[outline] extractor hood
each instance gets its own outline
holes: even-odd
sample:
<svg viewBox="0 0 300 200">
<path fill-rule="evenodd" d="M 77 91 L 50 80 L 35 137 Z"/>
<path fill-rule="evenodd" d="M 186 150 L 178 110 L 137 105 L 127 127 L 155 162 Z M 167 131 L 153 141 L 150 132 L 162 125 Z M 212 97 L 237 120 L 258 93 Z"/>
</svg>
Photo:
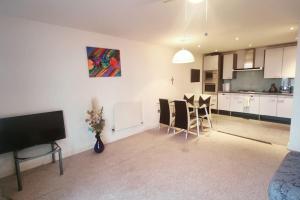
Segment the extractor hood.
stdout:
<svg viewBox="0 0 300 200">
<path fill-rule="evenodd" d="M 246 50 L 241 50 L 237 51 L 237 68 L 232 71 L 256 71 L 264 69 L 261 67 L 255 67 L 254 64 L 255 53 L 255 49 L 244 49 Z"/>
</svg>

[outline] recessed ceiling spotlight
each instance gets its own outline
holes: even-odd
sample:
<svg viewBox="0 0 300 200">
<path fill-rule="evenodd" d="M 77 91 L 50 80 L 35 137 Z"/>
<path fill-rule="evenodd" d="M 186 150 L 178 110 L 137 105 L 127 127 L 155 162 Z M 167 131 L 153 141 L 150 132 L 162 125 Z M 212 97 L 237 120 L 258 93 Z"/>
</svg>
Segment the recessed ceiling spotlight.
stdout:
<svg viewBox="0 0 300 200">
<path fill-rule="evenodd" d="M 199 48 L 202 46 L 199 44 L 196 46 Z"/>
<path fill-rule="evenodd" d="M 218 52 L 218 50 L 215 50 L 215 52 Z"/>
<path fill-rule="evenodd" d="M 239 39 L 239 37 L 235 37 L 235 40 L 238 41 Z"/>
<path fill-rule="evenodd" d="M 250 42 L 249 47 L 252 47 L 252 44 Z"/>
<path fill-rule="evenodd" d="M 205 0 L 189 0 L 190 3 L 197 4 L 203 2 Z"/>
<path fill-rule="evenodd" d="M 290 29 L 291 31 L 295 29 L 294 27 L 290 27 Z"/>
</svg>

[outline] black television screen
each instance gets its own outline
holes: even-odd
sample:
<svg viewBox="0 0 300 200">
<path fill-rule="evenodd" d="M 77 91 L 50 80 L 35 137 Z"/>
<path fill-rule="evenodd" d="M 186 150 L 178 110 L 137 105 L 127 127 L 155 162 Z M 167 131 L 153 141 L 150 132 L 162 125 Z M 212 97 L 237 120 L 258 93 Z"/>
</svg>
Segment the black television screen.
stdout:
<svg viewBox="0 0 300 200">
<path fill-rule="evenodd" d="M 65 132 L 63 115 L 63 111 L 55 111 L 51 112 L 35 114 L 20 116 L 5 118 L 0 119 L 0 153 L 4 153 L 17 150 L 20 150 L 24 148 L 34 146 L 34 145 L 45 144 L 53 142 L 57 140 L 65 138 Z"/>
<path fill-rule="evenodd" d="M 191 82 L 200 82 L 200 69 L 191 69 Z"/>
</svg>

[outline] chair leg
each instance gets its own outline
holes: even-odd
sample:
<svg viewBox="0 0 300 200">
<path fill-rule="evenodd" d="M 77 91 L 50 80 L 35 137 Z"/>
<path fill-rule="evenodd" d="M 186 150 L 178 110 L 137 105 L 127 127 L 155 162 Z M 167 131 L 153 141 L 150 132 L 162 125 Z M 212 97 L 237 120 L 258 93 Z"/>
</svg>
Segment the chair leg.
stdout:
<svg viewBox="0 0 300 200">
<path fill-rule="evenodd" d="M 185 140 L 186 139 L 187 141 L 188 134 L 188 130 L 186 130 Z"/>
<path fill-rule="evenodd" d="M 169 134 L 170 128 L 170 126 L 168 126 L 167 134 Z"/>
<path fill-rule="evenodd" d="M 206 117 L 208 121 L 210 129 L 211 127 L 212 129 L 211 120 L 210 122 L 210 117 L 206 108 L 205 109 Z"/>
<path fill-rule="evenodd" d="M 204 129 L 203 124 L 203 119 L 201 119 L 201 131 L 203 132 Z"/>
</svg>

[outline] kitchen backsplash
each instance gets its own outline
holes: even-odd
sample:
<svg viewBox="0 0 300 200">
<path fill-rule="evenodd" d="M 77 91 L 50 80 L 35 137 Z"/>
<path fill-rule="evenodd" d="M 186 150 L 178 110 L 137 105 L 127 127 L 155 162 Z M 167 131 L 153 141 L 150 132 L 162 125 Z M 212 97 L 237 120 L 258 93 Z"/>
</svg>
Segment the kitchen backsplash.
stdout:
<svg viewBox="0 0 300 200">
<path fill-rule="evenodd" d="M 231 91 L 246 90 L 265 91 L 263 90 L 268 91 L 272 83 L 275 83 L 277 88 L 279 89 L 281 84 L 281 79 L 264 79 L 264 72 L 262 71 L 245 71 L 241 72 L 236 72 L 237 74 L 235 79 L 229 80 L 224 80 L 224 83 L 228 83 L 228 81 L 231 85 Z"/>
</svg>

